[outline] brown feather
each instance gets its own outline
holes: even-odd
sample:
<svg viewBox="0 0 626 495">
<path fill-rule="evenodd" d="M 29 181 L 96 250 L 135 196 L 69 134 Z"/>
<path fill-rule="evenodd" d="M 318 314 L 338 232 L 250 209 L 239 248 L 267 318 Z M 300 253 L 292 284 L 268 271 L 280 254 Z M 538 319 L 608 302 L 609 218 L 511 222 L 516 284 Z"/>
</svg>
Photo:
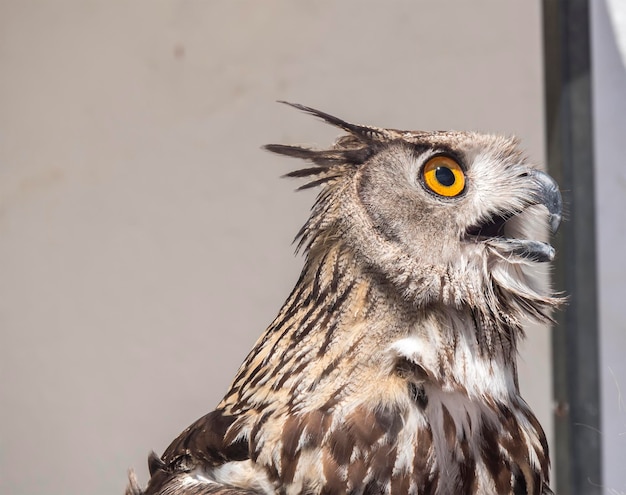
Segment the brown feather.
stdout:
<svg viewBox="0 0 626 495">
<path fill-rule="evenodd" d="M 306 160 L 315 165 L 286 174 L 290 177 L 312 179 L 301 188 L 322 186 L 310 216 L 295 239 L 307 258 L 301 276 L 280 312 L 249 353 L 218 408 L 186 429 L 159 458 L 150 459 L 151 480 L 143 493 L 133 476 L 126 495 L 260 494 L 428 494 L 548 493 L 549 458 L 545 435 L 534 415 L 519 395 L 515 359 L 524 319 L 550 320 L 550 311 L 563 300 L 535 286 L 522 267 L 544 259 L 550 251 L 544 244 L 523 238 L 523 211 L 541 202 L 552 179 L 537 173 L 518 150 L 516 140 L 464 132 L 409 132 L 355 125 L 306 106 L 290 104 L 348 132 L 327 151 L 297 146 L 267 145 L 269 151 Z M 457 162 L 467 181 L 461 193 L 451 199 L 431 190 L 423 177 L 428 158 L 441 155 Z M 554 216 L 561 198 L 551 197 L 543 203 Z"/>
</svg>

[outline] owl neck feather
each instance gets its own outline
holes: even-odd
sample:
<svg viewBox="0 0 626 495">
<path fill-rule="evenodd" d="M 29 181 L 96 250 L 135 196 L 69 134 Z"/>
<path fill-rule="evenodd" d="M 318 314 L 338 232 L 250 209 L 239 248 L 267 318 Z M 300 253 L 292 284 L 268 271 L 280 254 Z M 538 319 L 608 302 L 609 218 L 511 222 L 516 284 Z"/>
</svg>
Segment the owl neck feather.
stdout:
<svg viewBox="0 0 626 495">
<path fill-rule="evenodd" d="M 390 355 L 404 356 L 418 362 L 430 376 L 445 388 L 480 392 L 476 387 L 477 380 L 469 384 L 463 382 L 473 377 L 471 368 L 480 360 L 494 377 L 501 371 L 509 389 L 500 391 L 505 395 L 517 392 L 515 363 L 516 343 L 522 331 L 520 326 L 494 316 L 489 306 L 468 304 L 448 305 L 438 300 L 418 305 L 397 290 L 394 283 L 374 268 L 365 266 L 342 242 L 328 243 L 319 238 L 308 253 L 307 261 L 296 286 L 275 320 L 261 337 L 243 365 L 233 385 L 233 391 L 239 394 L 237 401 L 243 407 L 251 400 L 262 401 L 279 390 L 291 389 L 290 394 L 301 398 L 324 383 L 339 383 L 347 378 L 346 367 L 356 367 L 375 362 L 378 368 L 393 372 L 394 362 Z M 404 344 L 393 351 L 393 343 L 404 340 Z M 468 369 L 467 373 L 458 373 L 460 363 Z M 330 400 L 331 396 L 321 395 L 318 400 Z M 412 351 L 411 347 L 421 347 L 421 351 Z M 442 292 L 453 290 L 442 287 Z M 344 376 L 337 380 L 340 371 Z"/>
<path fill-rule="evenodd" d="M 518 394 L 515 367 L 516 338 L 521 331 L 517 326 L 490 325 L 489 315 L 466 303 L 458 307 L 436 302 L 421 307 L 399 293 L 389 280 L 354 256 L 354 252 L 340 242 L 311 245 L 305 267 L 290 297 L 243 364 L 228 394 L 217 409 L 238 418 L 229 437 L 244 435 L 258 465 L 267 466 L 276 478 L 284 477 L 287 469 L 296 489 L 310 479 L 319 479 L 320 462 L 311 450 L 311 459 L 295 456 L 301 444 L 312 448 L 326 438 L 323 449 L 347 440 L 343 432 L 365 428 L 388 433 L 388 441 L 397 448 L 398 456 L 391 464 L 405 462 L 399 453 L 415 448 L 413 437 L 423 435 L 417 445 L 425 465 L 438 466 L 423 477 L 413 470 L 405 473 L 416 482 L 440 484 L 434 494 L 457 493 L 462 461 L 468 463 L 463 469 L 485 474 L 470 493 L 504 493 L 520 476 L 530 493 L 538 493 L 548 476 L 547 446 L 540 425 Z M 459 444 L 447 444 L 448 438 L 471 438 L 468 452 L 458 452 Z M 388 464 L 384 449 L 378 452 L 376 443 L 365 445 Z M 342 481 L 335 487 L 326 479 L 330 492 L 347 491 Z M 495 458 L 480 459 L 485 449 Z M 330 463 L 335 454 L 321 456 Z M 277 468 L 276 459 L 281 458 L 281 468 Z M 346 445 L 346 452 L 355 447 Z"/>
</svg>

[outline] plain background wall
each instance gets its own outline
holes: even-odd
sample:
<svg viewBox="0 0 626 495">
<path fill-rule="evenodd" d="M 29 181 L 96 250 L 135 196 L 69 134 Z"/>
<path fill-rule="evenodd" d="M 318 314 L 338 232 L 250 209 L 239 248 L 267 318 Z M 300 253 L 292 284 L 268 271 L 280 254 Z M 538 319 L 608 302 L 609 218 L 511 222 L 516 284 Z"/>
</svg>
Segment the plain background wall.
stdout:
<svg viewBox="0 0 626 495">
<path fill-rule="evenodd" d="M 621 0 L 599 0 L 592 3 L 592 39 L 594 126 L 596 181 L 598 276 L 599 288 L 600 342 L 600 368 L 602 403 L 602 421 L 601 430 L 604 462 L 603 483 L 608 494 L 626 494 L 626 399 L 623 395 L 626 387 L 626 306 L 623 301 L 626 294 L 626 262 L 624 256 L 626 241 L 626 161 L 623 148 L 626 137 L 626 3 Z"/>
<path fill-rule="evenodd" d="M 135 467 L 142 481 L 147 479 L 146 457 L 151 448 L 160 453 L 183 428 L 215 406 L 250 347 L 277 311 L 297 278 L 301 264 L 289 243 L 307 215 L 315 193 L 292 193 L 297 184 L 278 177 L 301 164 L 259 150 L 268 142 L 329 144 L 338 131 L 273 102 L 279 98 L 304 103 L 361 123 L 411 129 L 469 129 L 516 134 L 536 162 L 544 161 L 544 137 L 540 3 L 526 0 L 422 1 L 223 1 L 2 0 L 0 7 L 0 494 L 54 495 L 123 493 L 127 467 Z M 522 390 L 551 437 L 551 393 L 549 331 L 531 328 L 520 361 Z"/>
</svg>

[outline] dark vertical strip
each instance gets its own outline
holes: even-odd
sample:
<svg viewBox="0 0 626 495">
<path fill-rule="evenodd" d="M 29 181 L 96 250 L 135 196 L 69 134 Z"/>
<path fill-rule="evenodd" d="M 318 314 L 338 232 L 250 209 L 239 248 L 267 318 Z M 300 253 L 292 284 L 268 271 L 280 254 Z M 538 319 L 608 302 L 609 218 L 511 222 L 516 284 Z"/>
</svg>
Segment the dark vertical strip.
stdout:
<svg viewBox="0 0 626 495">
<path fill-rule="evenodd" d="M 558 256 L 556 261 L 555 286 L 569 295 L 569 305 L 558 314 L 553 339 L 556 451 L 553 455 L 558 493 L 565 495 L 602 493 L 601 473 L 599 353 L 595 239 L 591 80 L 589 0 L 543 0 L 546 109 L 548 160 L 550 173 L 560 183 L 569 214 L 556 241 Z"/>
</svg>

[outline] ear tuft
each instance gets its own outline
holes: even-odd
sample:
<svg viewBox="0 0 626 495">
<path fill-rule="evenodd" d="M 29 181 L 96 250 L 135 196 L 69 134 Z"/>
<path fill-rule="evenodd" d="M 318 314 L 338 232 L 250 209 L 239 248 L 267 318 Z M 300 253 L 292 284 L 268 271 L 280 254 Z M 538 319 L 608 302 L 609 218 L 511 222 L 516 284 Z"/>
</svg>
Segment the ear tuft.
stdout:
<svg viewBox="0 0 626 495">
<path fill-rule="evenodd" d="M 295 108 L 317 117 L 334 126 L 341 128 L 365 143 L 381 142 L 385 142 L 401 137 L 393 131 L 381 128 L 352 124 L 322 111 L 300 104 L 279 100 L 278 102 Z"/>
</svg>

